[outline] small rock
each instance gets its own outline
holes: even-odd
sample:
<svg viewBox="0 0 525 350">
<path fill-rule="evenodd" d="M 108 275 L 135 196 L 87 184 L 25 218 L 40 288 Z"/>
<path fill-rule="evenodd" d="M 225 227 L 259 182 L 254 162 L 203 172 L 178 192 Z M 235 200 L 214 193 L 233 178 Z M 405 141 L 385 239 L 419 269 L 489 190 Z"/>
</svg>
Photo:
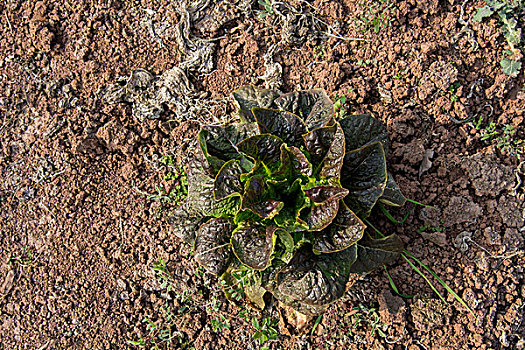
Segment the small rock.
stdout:
<svg viewBox="0 0 525 350">
<path fill-rule="evenodd" d="M 472 201 L 470 197 L 466 198 L 466 197 L 453 196 L 450 200 L 449 204 L 447 208 L 445 208 L 443 217 L 445 226 L 450 227 L 456 224 L 465 223 L 472 223 L 479 217 L 483 214 L 483 209 L 479 205 Z"/>
<path fill-rule="evenodd" d="M 425 239 L 439 246 L 443 247 L 447 246 L 447 238 L 445 232 L 440 231 L 428 232 L 423 232 L 425 231 L 421 232 L 421 236 Z"/>
<path fill-rule="evenodd" d="M 403 318 L 406 310 L 405 304 L 402 298 L 394 295 L 388 290 L 384 290 L 378 299 L 379 305 L 379 312 L 381 316 L 381 319 L 390 324 L 395 320 L 399 320 Z"/>
<path fill-rule="evenodd" d="M 461 163 L 461 167 L 466 170 L 474 188 L 477 196 L 496 196 L 505 190 L 509 190 L 513 187 L 515 179 L 514 171 L 512 167 L 504 165 L 494 154 L 484 155 L 486 154 L 478 154 L 468 157 Z"/>
<path fill-rule="evenodd" d="M 525 224 L 525 205 L 524 201 L 511 196 L 503 195 L 498 202 L 497 210 L 502 218 L 504 224 L 509 227 L 518 228 L 522 228 Z"/>
<path fill-rule="evenodd" d="M 15 275 L 14 271 L 12 270 L 13 269 L 9 270 L 4 280 L 4 281 L 0 287 L 0 295 L 4 296 L 8 294 L 12 288 L 14 283 Z"/>
</svg>

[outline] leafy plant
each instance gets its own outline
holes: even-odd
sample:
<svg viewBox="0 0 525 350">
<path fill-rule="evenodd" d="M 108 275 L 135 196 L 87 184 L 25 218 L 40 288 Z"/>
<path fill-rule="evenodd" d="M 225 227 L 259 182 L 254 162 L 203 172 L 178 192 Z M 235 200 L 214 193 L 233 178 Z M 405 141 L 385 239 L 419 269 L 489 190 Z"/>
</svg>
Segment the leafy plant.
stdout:
<svg viewBox="0 0 525 350">
<path fill-rule="evenodd" d="M 196 260 L 211 273 L 221 276 L 227 286 L 236 284 L 236 273 L 248 271 L 250 277 L 243 280 L 246 298 L 260 308 L 264 307 L 263 295 L 268 291 L 284 304 L 304 314 L 318 315 L 344 294 L 352 273 L 366 273 L 394 261 L 404 249 L 401 239 L 394 234 L 377 240 L 365 232 L 364 221 L 378 202 L 393 206 L 402 206 L 406 200 L 386 167 L 388 140 L 386 130 L 380 122 L 368 115 L 352 115 L 336 121 L 334 117 L 334 105 L 323 90 L 302 91 L 281 95 L 274 91 L 247 86 L 234 92 L 242 123 L 226 126 L 204 126 L 198 134 L 198 146 L 188 172 L 188 198 L 170 219 L 178 236 L 194 246 Z"/>
<path fill-rule="evenodd" d="M 473 22 L 480 22 L 485 18 L 491 17 L 496 12 L 502 26 L 502 32 L 507 42 L 508 48 L 507 53 L 510 57 L 504 58 L 500 61 L 503 73 L 516 78 L 521 69 L 521 60 L 522 54 L 520 50 L 523 46 L 521 38 L 522 36 L 519 20 L 523 18 L 524 10 L 524 4 L 523 0 L 486 0 L 486 5 L 478 9 L 477 13 L 473 17 Z"/>
</svg>

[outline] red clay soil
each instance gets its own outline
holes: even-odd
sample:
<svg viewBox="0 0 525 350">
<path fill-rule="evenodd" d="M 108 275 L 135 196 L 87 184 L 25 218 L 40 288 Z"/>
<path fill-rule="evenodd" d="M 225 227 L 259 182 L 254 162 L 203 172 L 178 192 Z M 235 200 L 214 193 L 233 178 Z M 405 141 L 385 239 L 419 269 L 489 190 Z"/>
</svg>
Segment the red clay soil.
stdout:
<svg viewBox="0 0 525 350">
<path fill-rule="evenodd" d="M 161 155 L 171 155 L 183 165 L 200 124 L 195 120 L 174 120 L 174 106 L 164 105 L 159 119 L 138 120 L 130 103 L 107 104 L 100 92 L 140 68 L 158 75 L 181 63 L 181 52 L 169 30 L 181 20 L 182 1 L 153 1 L 30 1 L 8 0 L 0 4 L 0 320 L 0 349 L 107 349 L 144 348 L 219 349 L 259 349 L 250 317 L 276 317 L 278 306 L 264 314 L 249 310 L 247 321 L 242 317 L 242 310 L 228 303 L 215 287 L 216 279 L 200 270 L 192 259 L 190 248 L 176 238 L 165 220 L 174 204 L 148 197 L 161 187 L 172 189 L 179 181 L 166 179 L 167 166 L 159 162 Z M 337 29 L 338 36 L 367 40 L 345 40 L 320 34 L 327 27 L 285 29 L 274 12 L 261 21 L 256 13 L 264 8 L 255 1 L 221 1 L 206 8 L 190 34 L 214 41 L 212 72 L 187 74 L 196 90 L 205 92 L 204 99 L 225 99 L 242 84 L 264 86 L 268 64 L 280 64 L 282 72 L 273 83 L 284 92 L 310 88 L 325 88 L 332 98 L 345 94 L 348 114 L 369 112 L 386 123 L 392 144 L 388 164 L 405 195 L 435 208 L 411 207 L 393 213 L 400 217 L 413 210 L 405 224 L 391 225 L 380 212 L 373 218 L 383 231 L 400 233 L 408 250 L 436 272 L 473 309 L 473 315 L 427 273 L 445 303 L 403 258 L 387 269 L 400 292 L 414 298 L 402 298 L 391 289 L 384 269 L 358 279 L 342 300 L 331 307 L 312 333 L 313 320 L 303 332 L 289 332 L 281 320 L 278 339 L 265 343 L 273 349 L 525 349 L 524 281 L 525 202 L 518 158 L 483 140 L 472 123 L 459 123 L 473 117 L 501 126 L 511 124 L 517 131 L 513 138 L 523 139 L 525 99 L 523 70 L 516 79 L 502 73 L 499 64 L 506 46 L 496 17 L 464 26 L 484 1 L 315 1 L 311 2 L 317 18 Z M 374 3 L 386 19 L 377 28 L 360 20 Z M 169 290 L 151 267 L 162 258 L 171 277 Z M 291 2 L 297 9 L 313 8 L 300 1 Z M 160 329 L 169 331 L 169 341 L 161 336 Z M 169 28 L 165 35 L 155 35 L 163 26 Z M 233 113 L 231 102 L 224 113 Z"/>
</svg>

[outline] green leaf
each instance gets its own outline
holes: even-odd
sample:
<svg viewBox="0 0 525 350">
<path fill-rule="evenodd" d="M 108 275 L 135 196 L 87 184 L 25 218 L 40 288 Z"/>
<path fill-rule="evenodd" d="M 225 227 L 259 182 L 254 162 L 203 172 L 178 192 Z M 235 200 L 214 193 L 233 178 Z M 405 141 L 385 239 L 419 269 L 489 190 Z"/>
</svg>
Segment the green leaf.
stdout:
<svg viewBox="0 0 525 350">
<path fill-rule="evenodd" d="M 389 144 L 387 132 L 385 128 L 381 122 L 367 114 L 355 115 L 349 116 L 339 121 L 345 135 L 345 143 L 346 153 L 351 151 L 379 141 L 382 145 L 386 155 L 388 152 L 388 146 Z"/>
<path fill-rule="evenodd" d="M 330 225 L 317 234 L 314 240 L 313 247 L 315 253 L 329 253 L 343 250 L 354 244 L 362 238 L 366 226 L 363 223 L 341 200 L 339 203 L 338 213 Z"/>
<path fill-rule="evenodd" d="M 318 186 L 304 191 L 306 195 L 313 203 L 313 205 L 308 213 L 303 217 L 311 230 L 321 230 L 330 224 L 338 212 L 339 206 L 339 200 L 343 198 L 348 194 L 348 190 L 340 187 L 326 186 Z"/>
<path fill-rule="evenodd" d="M 239 261 L 245 265 L 257 270 L 265 270 L 270 264 L 270 257 L 273 252 L 275 243 L 275 238 L 274 233 L 279 228 L 272 226 L 265 227 L 261 225 L 256 225 L 247 224 L 238 227 L 234 230 L 231 239 L 233 250 Z"/>
<path fill-rule="evenodd" d="M 252 108 L 256 107 L 263 108 L 270 108 L 275 100 L 279 95 L 277 91 L 259 88 L 251 86 L 245 86 L 233 92 L 233 97 L 239 109 L 239 113 L 242 121 L 247 122 L 255 122 L 255 119 L 252 113 Z"/>
<path fill-rule="evenodd" d="M 282 95 L 275 100 L 276 105 L 281 109 L 294 114 L 300 117 L 304 120 L 309 130 L 329 125 L 333 123 L 333 117 L 334 111 L 332 102 L 324 90 L 317 90 L 299 91 Z"/>
<path fill-rule="evenodd" d="M 264 134 L 262 135 L 255 135 L 244 140 L 237 145 L 238 150 L 257 161 L 261 162 L 272 171 L 278 170 L 280 164 L 281 148 L 283 141 L 275 135 Z"/>
<path fill-rule="evenodd" d="M 213 192 L 214 188 L 214 179 L 210 174 L 210 169 L 207 164 L 203 154 L 198 149 L 194 158 L 189 164 L 188 169 L 188 195 L 187 200 L 194 209 L 202 216 L 222 217 L 235 215 L 240 207 L 240 199 L 237 197 L 229 197 L 219 201 L 215 200 Z"/>
<path fill-rule="evenodd" d="M 231 160 L 226 162 L 223 166 L 219 171 L 215 179 L 214 184 L 214 197 L 217 201 L 225 198 L 236 194 L 240 195 L 243 191 L 243 186 L 240 179 L 240 176 L 244 171 L 239 160 Z"/>
<path fill-rule="evenodd" d="M 396 260 L 399 255 L 403 252 L 403 242 L 397 235 L 393 234 L 392 235 L 378 239 L 372 239 L 369 235 L 365 235 L 357 244 L 357 259 L 351 267 L 351 273 L 368 273 L 380 267 L 391 263 Z"/>
<path fill-rule="evenodd" d="M 296 231 L 298 229 L 303 230 L 308 229 L 308 225 L 303 220 L 299 219 L 299 215 L 302 209 L 309 205 L 309 201 L 301 188 L 301 179 L 296 179 L 289 188 L 282 190 L 276 189 L 276 192 L 279 192 L 281 197 L 281 201 L 286 204 L 274 219 L 275 224 L 292 232 Z"/>
<path fill-rule="evenodd" d="M 178 207 L 174 213 L 168 218 L 168 221 L 173 228 L 173 233 L 178 237 L 189 244 L 193 244 L 195 240 L 195 235 L 199 227 L 203 222 L 203 218 L 192 206 L 190 202 L 187 199 L 182 205 Z"/>
<path fill-rule="evenodd" d="M 292 178 L 293 167 L 291 155 L 287 148 L 285 144 L 282 144 L 281 147 L 280 161 L 279 168 L 275 171 L 271 173 L 271 178 L 279 180 L 288 179 Z"/>
<path fill-rule="evenodd" d="M 399 188 L 392 175 L 390 172 L 387 172 L 387 182 L 383 193 L 379 200 L 383 203 L 387 205 L 394 206 L 403 206 L 407 200 Z"/>
<path fill-rule="evenodd" d="M 494 11 L 490 6 L 486 5 L 486 6 L 479 8 L 478 9 L 476 14 L 472 17 L 473 22 L 481 22 L 484 18 L 489 17 L 494 13 Z"/>
<path fill-rule="evenodd" d="M 351 266 L 357 258 L 357 250 L 355 245 L 352 246 L 342 251 L 328 254 L 314 255 L 310 246 L 306 245 L 298 251 L 290 263 L 278 273 L 277 278 L 278 291 L 283 295 L 293 300 L 300 301 L 301 303 L 316 306 L 323 306 L 331 303 L 342 297 L 346 290 L 346 285 L 349 280 Z"/>
<path fill-rule="evenodd" d="M 293 252 L 294 248 L 294 242 L 293 238 L 288 231 L 287 231 L 283 229 L 280 229 L 276 231 L 276 232 L 280 240 L 285 248 L 287 252 Z"/>
<path fill-rule="evenodd" d="M 284 205 L 284 203 L 270 198 L 270 193 L 265 176 L 266 175 L 255 175 L 248 180 L 245 185 L 244 195 L 242 197 L 242 209 L 248 209 L 262 218 L 270 219 L 277 215 Z"/>
<path fill-rule="evenodd" d="M 262 221 L 261 217 L 250 210 L 241 210 L 235 215 L 234 220 L 234 224 L 237 225 L 242 222 L 244 221 L 248 221 L 253 222 Z"/>
<path fill-rule="evenodd" d="M 307 132 L 305 123 L 297 116 L 289 112 L 271 109 L 252 108 L 252 110 L 259 128 L 260 134 L 271 134 L 276 136 L 283 140 L 288 146 L 296 146 L 298 147 L 302 145 L 302 140 L 301 136 Z"/>
<path fill-rule="evenodd" d="M 370 214 L 371 210 L 377 201 L 382 195 L 387 182 L 387 176 L 385 155 L 380 141 L 353 151 L 346 153 L 341 174 L 341 183 L 343 187 L 349 190 L 349 194 L 345 197 L 345 202 L 354 213 L 361 218 L 366 217 Z"/>
<path fill-rule="evenodd" d="M 260 329 L 260 327 L 259 322 L 257 318 L 252 318 L 252 324 L 255 329 Z M 256 336 L 254 333 L 254 337 L 256 340 Z M 260 337 L 259 335 L 257 338 Z"/>
<path fill-rule="evenodd" d="M 210 272 L 216 275 L 219 275 L 226 271 L 231 259 L 230 238 L 233 230 L 233 226 L 223 219 L 216 219 L 214 218 L 201 225 L 197 234 L 195 245 L 195 259 Z"/>
<path fill-rule="evenodd" d="M 518 75 L 521 69 L 521 62 L 508 59 L 509 58 L 503 58 L 500 63 L 502 68 L 502 72 L 514 78 Z"/>
</svg>

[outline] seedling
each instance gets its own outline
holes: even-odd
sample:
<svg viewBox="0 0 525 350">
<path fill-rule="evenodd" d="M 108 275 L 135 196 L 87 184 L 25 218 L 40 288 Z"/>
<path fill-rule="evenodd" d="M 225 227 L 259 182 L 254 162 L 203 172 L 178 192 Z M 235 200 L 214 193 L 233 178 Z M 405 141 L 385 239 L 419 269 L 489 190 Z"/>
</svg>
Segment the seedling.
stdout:
<svg viewBox="0 0 525 350">
<path fill-rule="evenodd" d="M 394 80 L 398 80 L 402 79 L 402 74 L 400 73 L 398 73 L 391 78 Z"/>
<path fill-rule="evenodd" d="M 447 90 L 448 91 L 440 91 L 440 95 L 443 96 L 449 96 L 451 102 L 457 102 L 459 101 L 459 97 L 456 94 L 457 91 L 461 85 L 459 82 L 454 82 L 456 83 L 451 84 Z"/>
<path fill-rule="evenodd" d="M 385 332 L 388 327 L 388 325 L 380 321 L 380 317 L 378 313 L 377 308 L 373 307 L 368 307 L 362 304 L 357 305 L 359 306 L 352 308 L 353 311 L 351 317 L 353 330 L 369 325 L 370 327 L 370 335 L 374 336 L 376 332 L 382 337 L 387 338 Z"/>
<path fill-rule="evenodd" d="M 162 156 L 160 163 L 166 167 L 166 173 L 163 180 L 175 182 L 170 190 L 164 185 L 162 184 L 155 186 L 156 194 L 149 195 L 147 199 L 155 200 L 165 204 L 172 204 L 177 205 L 185 199 L 187 195 L 188 182 L 187 177 L 187 172 L 185 167 L 175 164 L 175 159 L 171 156 Z"/>
<path fill-rule="evenodd" d="M 375 59 L 370 60 L 370 59 L 365 60 L 361 60 L 361 59 L 357 61 L 357 65 L 359 65 L 363 67 L 366 67 L 371 64 L 376 64 L 377 62 L 377 60 Z"/>
<path fill-rule="evenodd" d="M 315 58 L 319 59 L 324 60 L 326 56 L 326 50 L 324 45 L 322 45 L 314 47 L 313 53 Z"/>
<path fill-rule="evenodd" d="M 252 318 L 252 325 L 256 330 L 252 338 L 258 340 L 259 344 L 261 345 L 269 341 L 278 339 L 279 334 L 276 328 L 278 324 L 278 320 L 270 317 L 266 317 L 261 322 L 256 318 Z M 268 345 L 260 348 L 261 350 L 265 350 L 269 349 Z"/>
<path fill-rule="evenodd" d="M 258 2 L 263 8 L 262 12 L 261 10 L 258 16 L 262 19 L 264 20 L 269 16 L 274 14 L 275 13 L 274 11 L 273 4 L 271 0 L 259 0 Z"/>
<path fill-rule="evenodd" d="M 435 232 L 444 232 L 445 230 L 445 228 L 441 226 L 423 225 L 419 227 L 419 228 L 417 231 L 418 234 L 422 234 L 421 233 L 426 231 Z"/>
</svg>

